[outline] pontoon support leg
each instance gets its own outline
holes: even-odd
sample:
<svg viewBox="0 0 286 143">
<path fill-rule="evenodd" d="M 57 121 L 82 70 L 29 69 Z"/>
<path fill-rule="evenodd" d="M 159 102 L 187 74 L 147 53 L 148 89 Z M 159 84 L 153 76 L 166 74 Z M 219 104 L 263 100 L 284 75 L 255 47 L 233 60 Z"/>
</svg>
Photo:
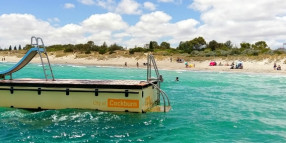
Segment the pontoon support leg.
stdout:
<svg viewBox="0 0 286 143">
<path fill-rule="evenodd" d="M 10 80 L 14 79 L 12 77 L 12 72 L 10 75 Z"/>
</svg>

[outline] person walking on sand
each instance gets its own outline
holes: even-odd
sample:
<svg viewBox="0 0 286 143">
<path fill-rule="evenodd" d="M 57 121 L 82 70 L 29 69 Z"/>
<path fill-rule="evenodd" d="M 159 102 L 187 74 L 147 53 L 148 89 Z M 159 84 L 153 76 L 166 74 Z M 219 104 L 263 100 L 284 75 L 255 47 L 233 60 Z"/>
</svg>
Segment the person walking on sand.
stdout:
<svg viewBox="0 0 286 143">
<path fill-rule="evenodd" d="M 275 62 L 273 68 L 274 66 L 274 70 L 276 70 L 277 66 Z"/>
<path fill-rule="evenodd" d="M 125 66 L 127 67 L 127 62 L 125 62 Z"/>
<path fill-rule="evenodd" d="M 139 63 L 137 62 L 136 66 L 137 64 L 137 68 L 139 68 Z"/>
</svg>

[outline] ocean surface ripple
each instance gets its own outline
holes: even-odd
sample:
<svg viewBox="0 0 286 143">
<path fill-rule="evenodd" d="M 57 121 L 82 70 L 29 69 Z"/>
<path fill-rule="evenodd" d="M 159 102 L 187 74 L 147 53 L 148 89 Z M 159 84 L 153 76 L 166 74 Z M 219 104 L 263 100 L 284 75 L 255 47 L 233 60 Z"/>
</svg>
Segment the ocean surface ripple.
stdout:
<svg viewBox="0 0 286 143">
<path fill-rule="evenodd" d="M 162 85 L 162 89 L 169 95 L 172 107 L 171 111 L 167 113 L 148 113 L 144 114 L 130 113 L 104 112 L 100 111 L 73 109 L 53 110 L 33 111 L 21 109 L 6 108 L 0 107 L 0 142 L 173 142 L 282 142 L 286 142 L 286 91 L 286 76 L 281 75 L 261 74 L 228 73 L 208 72 L 176 71 L 160 71 L 164 78 Z M 131 79 L 142 80 L 146 79 L 146 69 L 131 69 L 107 67 L 59 65 L 53 65 L 53 70 L 57 79 Z M 44 78 L 41 68 L 36 64 L 29 64 L 29 65 L 13 75 L 13 78 Z M 0 63 L 0 71 L 4 70 L 11 66 L 11 63 Z M 175 82 L 175 77 L 179 77 L 180 82 Z"/>
</svg>

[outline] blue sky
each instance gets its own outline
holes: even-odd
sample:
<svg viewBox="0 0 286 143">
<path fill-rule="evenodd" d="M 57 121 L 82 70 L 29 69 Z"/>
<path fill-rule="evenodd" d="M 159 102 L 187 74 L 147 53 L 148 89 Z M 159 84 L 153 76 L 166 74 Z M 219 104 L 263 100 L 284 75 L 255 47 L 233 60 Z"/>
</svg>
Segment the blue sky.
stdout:
<svg viewBox="0 0 286 143">
<path fill-rule="evenodd" d="M 0 0 L 0 47 L 4 48 L 10 45 L 22 45 L 29 44 L 30 36 L 37 36 L 42 37 L 47 45 L 58 44 L 72 44 L 85 43 L 90 40 L 99 45 L 106 41 L 109 44 L 116 43 L 129 48 L 136 46 L 142 46 L 150 41 L 157 41 L 159 44 L 163 41 L 169 42 L 175 48 L 182 41 L 190 40 L 196 37 L 201 36 L 205 38 L 207 42 L 213 40 L 220 42 L 224 42 L 230 40 L 237 46 L 242 42 L 247 42 L 252 43 L 262 40 L 267 42 L 269 46 L 273 49 L 281 47 L 286 38 L 286 10 L 285 12 L 286 3 L 282 0 L 254 0 L 250 1 L 244 0 L 236 1 L 238 0 L 152 0 L 148 1 L 142 0 Z"/>
<path fill-rule="evenodd" d="M 109 12 L 108 10 L 102 7 L 95 4 L 90 5 L 86 5 L 77 0 L 17 0 L 1 0 L 0 3 L 1 14 L 14 13 L 25 13 L 32 14 L 38 18 L 44 20 L 48 20 L 57 18 L 61 21 L 55 22 L 53 20 L 54 24 L 58 24 L 62 26 L 66 24 L 73 23 L 77 24 L 79 23 L 93 14 L 99 14 Z M 172 16 L 172 22 L 178 22 L 176 21 L 192 18 L 199 20 L 200 13 L 189 8 L 187 6 L 191 4 L 192 0 L 187 0 L 183 1 L 164 2 L 156 1 L 150 1 L 156 6 L 156 10 L 165 12 Z M 123 14 L 122 16 L 124 20 L 130 24 L 134 24 L 138 21 L 140 14 Z M 74 8 L 65 8 L 65 4 L 74 4 Z M 151 10 L 146 9 L 142 8 L 142 14 L 151 12 Z"/>
</svg>

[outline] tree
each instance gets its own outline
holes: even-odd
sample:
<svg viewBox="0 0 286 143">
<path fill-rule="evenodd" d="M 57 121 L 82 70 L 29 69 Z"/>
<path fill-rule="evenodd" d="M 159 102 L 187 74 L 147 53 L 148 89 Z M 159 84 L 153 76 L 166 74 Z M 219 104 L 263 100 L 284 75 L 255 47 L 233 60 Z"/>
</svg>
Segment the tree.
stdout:
<svg viewBox="0 0 286 143">
<path fill-rule="evenodd" d="M 17 50 L 17 48 L 18 47 L 14 46 L 14 50 Z"/>
<path fill-rule="evenodd" d="M 184 52 L 188 52 L 189 50 L 188 51 L 189 48 L 188 43 L 183 41 L 182 40 L 177 48 L 179 50 L 183 51 Z"/>
<path fill-rule="evenodd" d="M 9 47 L 9 51 L 13 50 L 12 49 L 11 44 Z"/>
<path fill-rule="evenodd" d="M 20 44 L 18 50 L 22 50 L 21 46 Z"/>
<path fill-rule="evenodd" d="M 252 46 L 254 50 L 257 50 L 261 53 L 265 53 L 269 51 L 270 51 L 270 49 L 265 41 L 259 41 L 257 42 L 253 45 Z"/>
<path fill-rule="evenodd" d="M 28 44 L 22 49 L 27 50 L 28 50 L 32 48 L 33 47 L 29 44 Z"/>
<path fill-rule="evenodd" d="M 241 46 L 240 50 L 243 51 L 249 49 L 251 49 L 251 45 L 249 43 L 243 42 L 244 43 L 240 43 L 240 48 Z"/>
<path fill-rule="evenodd" d="M 259 41 L 254 44 L 258 49 L 264 49 L 268 47 L 267 43 L 264 41 Z"/>
<path fill-rule="evenodd" d="M 211 42 L 210 40 L 208 47 L 213 51 L 214 51 L 219 48 L 219 43 L 214 40 L 212 40 Z"/>
<path fill-rule="evenodd" d="M 87 44 L 91 46 L 90 47 L 94 46 L 94 42 L 92 41 L 88 41 Z"/>
<path fill-rule="evenodd" d="M 229 40 L 224 43 L 225 47 L 229 48 L 227 49 L 232 49 L 233 47 L 233 45 L 231 41 Z"/>
<path fill-rule="evenodd" d="M 181 41 L 178 48 L 176 49 L 180 50 L 184 51 L 183 52 L 191 54 L 189 53 L 191 53 L 195 50 L 201 50 L 205 48 L 206 42 L 203 37 L 198 37 L 196 38 L 195 38 L 189 41 L 184 41 L 186 42 Z"/>
<path fill-rule="evenodd" d="M 171 43 L 163 42 L 160 44 L 160 48 L 165 49 L 170 49 L 170 44 Z"/>
<path fill-rule="evenodd" d="M 129 49 L 129 53 L 132 54 L 134 54 L 136 52 L 145 52 L 147 50 L 141 47 L 134 47 L 136 48 Z"/>
<path fill-rule="evenodd" d="M 99 54 L 105 54 L 107 52 L 108 48 L 106 42 L 105 42 L 100 46 L 99 50 Z"/>
<path fill-rule="evenodd" d="M 123 50 L 123 47 L 121 46 L 119 46 L 115 43 L 111 45 L 110 44 L 109 51 L 110 54 L 114 53 L 114 51 L 119 50 Z"/>
<path fill-rule="evenodd" d="M 158 48 L 158 43 L 155 41 L 150 41 L 149 48 L 150 51 L 154 51 L 154 49 Z"/>
<path fill-rule="evenodd" d="M 198 37 L 194 38 L 194 39 L 190 41 L 193 47 L 191 47 L 195 50 L 199 50 L 203 49 L 204 45 L 206 45 L 206 42 L 203 37 Z"/>
</svg>

